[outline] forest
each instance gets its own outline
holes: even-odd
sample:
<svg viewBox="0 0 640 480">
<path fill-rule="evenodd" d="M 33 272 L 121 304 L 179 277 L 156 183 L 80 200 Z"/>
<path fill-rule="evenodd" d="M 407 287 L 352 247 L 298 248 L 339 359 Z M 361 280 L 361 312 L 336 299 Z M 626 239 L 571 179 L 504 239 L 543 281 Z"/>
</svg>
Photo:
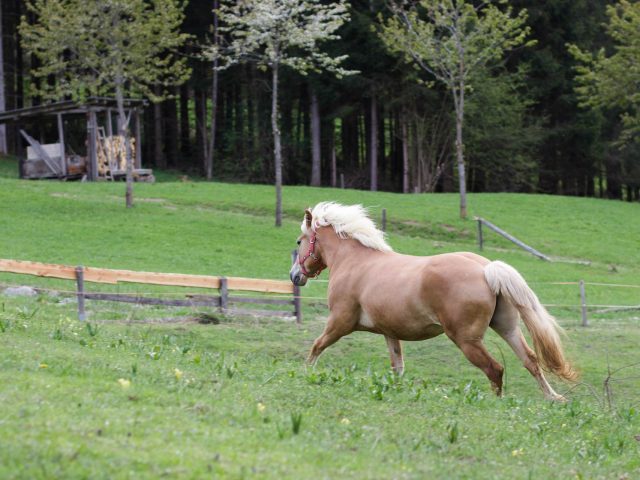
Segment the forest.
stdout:
<svg viewBox="0 0 640 480">
<path fill-rule="evenodd" d="M 345 76 L 323 69 L 302 70 L 281 65 L 277 98 L 279 113 L 272 125 L 272 72 L 262 62 L 234 61 L 222 68 L 208 52 L 212 46 L 231 43 L 232 29 L 220 18 L 217 0 L 191 0 L 183 2 L 155 0 L 148 4 L 174 3 L 180 10 L 178 34 L 182 40 L 173 53 L 184 66 L 174 84 L 148 84 L 139 94 L 159 92 L 144 110 L 142 147 L 145 166 L 179 171 L 186 175 L 224 181 L 256 183 L 274 183 L 274 124 L 281 134 L 282 183 L 286 185 L 314 185 L 408 193 L 457 191 L 460 173 L 456 167 L 456 114 L 451 97 L 457 94 L 384 41 L 383 31 L 393 16 L 392 2 L 381 0 L 353 0 L 341 3 L 348 7 L 344 23 L 318 48 L 335 59 L 341 57 Z M 527 192 L 640 201 L 640 161 L 637 130 L 640 45 L 638 2 L 613 2 L 598 0 L 513 1 L 495 3 L 498 9 L 523 15 L 526 39 L 475 70 L 465 88 L 464 144 L 465 186 L 469 192 Z M 61 81 L 53 74 L 33 74 L 43 67 L 42 58 L 24 45 L 25 25 L 39 22 L 38 13 L 23 0 L 1 0 L 2 58 L 0 112 L 48 102 L 42 87 Z M 589 83 L 622 53 L 626 56 L 618 67 L 620 84 Z M 21 140 L 15 128 L 6 127 L 6 151 L 15 153 Z M 612 26 L 616 19 L 635 28 L 635 37 L 622 36 Z"/>
</svg>

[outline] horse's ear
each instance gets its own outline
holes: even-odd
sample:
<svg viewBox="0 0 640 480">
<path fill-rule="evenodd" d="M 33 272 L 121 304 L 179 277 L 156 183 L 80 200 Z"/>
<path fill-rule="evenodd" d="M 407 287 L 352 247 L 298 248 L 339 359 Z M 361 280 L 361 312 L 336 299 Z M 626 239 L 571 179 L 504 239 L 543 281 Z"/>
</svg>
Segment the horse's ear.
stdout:
<svg viewBox="0 0 640 480">
<path fill-rule="evenodd" d="M 312 213 L 310 209 L 308 207 L 305 211 L 305 217 L 306 227 L 309 229 L 311 229 L 312 225 Z"/>
</svg>

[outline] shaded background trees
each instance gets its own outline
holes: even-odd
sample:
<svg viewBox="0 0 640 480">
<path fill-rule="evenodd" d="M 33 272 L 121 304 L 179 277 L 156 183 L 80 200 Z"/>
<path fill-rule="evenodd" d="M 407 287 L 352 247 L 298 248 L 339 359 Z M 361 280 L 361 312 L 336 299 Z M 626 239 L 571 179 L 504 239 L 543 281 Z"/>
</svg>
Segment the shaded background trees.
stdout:
<svg viewBox="0 0 640 480">
<path fill-rule="evenodd" d="M 633 137 L 623 149 L 616 144 L 623 129 L 619 108 L 594 110 L 582 104 L 576 90 L 579 61 L 568 51 L 567 44 L 575 44 L 582 52 L 613 51 L 614 43 L 607 33 L 606 7 L 616 2 L 600 0 L 552 0 L 545 2 L 514 0 L 508 3 L 516 11 L 526 9 L 530 38 L 536 40 L 536 45 L 511 51 L 496 71 L 480 73 L 485 78 L 475 84 L 467 106 L 465 154 L 467 166 L 466 185 L 469 191 L 518 191 L 639 200 L 640 170 L 637 141 Z M 433 81 L 384 49 L 378 36 L 379 16 L 389 17 L 384 0 L 350 0 L 351 19 L 337 32 L 341 40 L 332 40 L 322 48 L 332 56 L 349 55 L 343 66 L 361 73 L 340 79 L 321 73 L 302 76 L 292 71 L 281 71 L 279 95 L 284 184 L 311 184 L 315 124 L 321 126 L 314 146 L 321 162 L 313 180 L 321 185 L 403 192 L 457 191 L 457 174 L 454 168 L 454 118 L 449 107 L 452 101 L 446 89 L 425 82 Z M 270 73 L 249 64 L 237 65 L 219 73 L 217 109 L 212 108 L 212 64 L 202 59 L 200 45 L 211 42 L 214 17 L 212 0 L 190 0 L 186 5 L 182 31 L 193 36 L 180 53 L 187 57 L 193 73 L 185 85 L 176 88 L 174 97 L 146 108 L 143 141 L 145 163 L 150 167 L 175 169 L 194 176 L 205 175 L 206 137 L 215 110 L 216 123 L 214 179 L 266 183 L 274 182 Z M 3 0 L 1 4 L 4 95 L 6 110 L 36 104 L 42 101 L 30 88 L 39 81 L 30 75 L 31 67 L 38 67 L 38 60 L 25 53 L 17 27 L 21 15 L 29 15 L 22 0 Z M 10 126 L 7 130 L 7 150 L 15 152 L 19 138 Z"/>
</svg>

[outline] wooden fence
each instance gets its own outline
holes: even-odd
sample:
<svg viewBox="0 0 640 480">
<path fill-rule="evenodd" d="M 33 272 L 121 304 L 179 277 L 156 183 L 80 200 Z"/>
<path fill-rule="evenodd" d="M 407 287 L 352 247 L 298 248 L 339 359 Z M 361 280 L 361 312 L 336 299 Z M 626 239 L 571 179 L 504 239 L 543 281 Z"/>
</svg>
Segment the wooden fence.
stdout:
<svg viewBox="0 0 640 480">
<path fill-rule="evenodd" d="M 546 261 L 551 261 L 551 259 L 546 255 L 531 247 L 485 219 L 478 217 L 473 218 L 478 222 L 478 246 L 480 251 L 482 251 L 484 246 L 483 225 L 487 227 L 491 230 L 505 238 L 533 255 Z"/>
<path fill-rule="evenodd" d="M 222 313 L 234 313 L 267 316 L 295 316 L 297 323 L 301 322 L 302 316 L 299 287 L 287 281 L 233 277 L 130 271 L 79 266 L 75 267 L 71 266 L 16 260 L 0 259 L 0 272 L 23 274 L 76 281 L 76 292 L 78 303 L 78 315 L 80 320 L 86 320 L 85 300 L 98 300 L 153 305 L 208 307 L 218 308 Z M 117 284 L 121 282 L 212 289 L 218 290 L 218 296 L 200 295 L 186 295 L 186 299 L 160 299 L 137 295 L 110 293 L 93 293 L 85 291 L 84 282 L 107 284 Z M 292 298 L 253 298 L 229 295 L 229 291 L 247 291 L 271 294 L 289 294 Z M 253 308 L 236 308 L 231 306 L 237 304 L 260 305 L 291 305 L 293 310 L 261 310 Z"/>
</svg>

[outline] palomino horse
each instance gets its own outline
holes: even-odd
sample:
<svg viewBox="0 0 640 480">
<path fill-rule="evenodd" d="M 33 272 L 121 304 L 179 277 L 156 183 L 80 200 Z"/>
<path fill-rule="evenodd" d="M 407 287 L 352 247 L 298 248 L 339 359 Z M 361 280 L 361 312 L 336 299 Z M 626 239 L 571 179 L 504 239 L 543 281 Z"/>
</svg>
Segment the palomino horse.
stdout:
<svg viewBox="0 0 640 480">
<path fill-rule="evenodd" d="M 394 371 L 400 374 L 405 370 L 400 340 L 416 341 L 432 338 L 444 332 L 460 349 L 471 363 L 483 371 L 489 379 L 496 394 L 501 395 L 503 368 L 487 351 L 482 340 L 488 327 L 493 328 L 510 346 L 529 372 L 534 376 L 546 399 L 563 401 L 564 397 L 555 392 L 544 377 L 541 365 L 558 376 L 568 380 L 576 379 L 576 373 L 564 357 L 557 322 L 546 310 L 518 272 L 512 267 L 500 261 L 493 261 L 469 252 L 451 253 L 425 257 L 410 256 L 394 253 L 361 206 L 346 206 L 331 202 L 322 202 L 306 212 L 301 226 L 302 234 L 298 239 L 298 259 L 291 268 L 290 277 L 295 285 L 304 286 L 309 278 L 315 278 L 325 267 L 330 270 L 328 297 L 330 313 L 324 332 L 315 340 L 307 361 L 313 364 L 324 349 L 355 330 L 384 334 Z M 528 346 L 519 326 L 520 316 L 533 338 L 535 352 Z"/>
</svg>

